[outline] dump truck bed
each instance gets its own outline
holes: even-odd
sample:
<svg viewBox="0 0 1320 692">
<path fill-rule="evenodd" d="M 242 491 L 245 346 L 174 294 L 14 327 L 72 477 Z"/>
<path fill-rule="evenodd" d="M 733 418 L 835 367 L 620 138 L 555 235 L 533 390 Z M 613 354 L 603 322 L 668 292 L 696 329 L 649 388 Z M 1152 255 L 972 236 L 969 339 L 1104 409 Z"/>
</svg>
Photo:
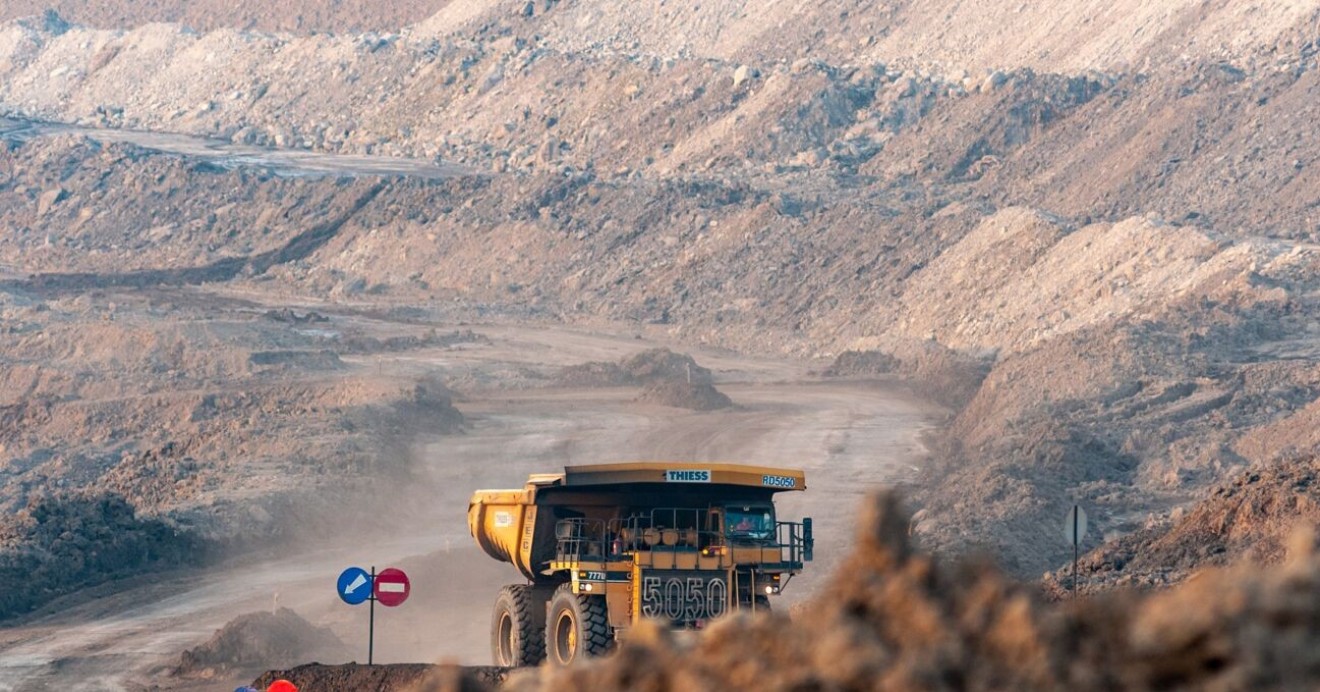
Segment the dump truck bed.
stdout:
<svg viewBox="0 0 1320 692">
<path fill-rule="evenodd" d="M 531 477 L 524 488 L 515 490 L 477 490 L 471 498 L 468 515 L 470 532 L 480 547 L 495 559 L 512 563 L 530 580 L 536 581 L 540 567 L 553 557 L 555 516 L 552 511 L 539 511 L 544 507 L 567 506 L 615 506 L 633 504 L 645 500 L 657 505 L 698 504 L 732 501 L 768 501 L 777 492 L 806 490 L 805 475 L 802 471 L 725 463 L 632 462 L 624 463 L 566 467 L 563 474 L 536 474 Z"/>
</svg>

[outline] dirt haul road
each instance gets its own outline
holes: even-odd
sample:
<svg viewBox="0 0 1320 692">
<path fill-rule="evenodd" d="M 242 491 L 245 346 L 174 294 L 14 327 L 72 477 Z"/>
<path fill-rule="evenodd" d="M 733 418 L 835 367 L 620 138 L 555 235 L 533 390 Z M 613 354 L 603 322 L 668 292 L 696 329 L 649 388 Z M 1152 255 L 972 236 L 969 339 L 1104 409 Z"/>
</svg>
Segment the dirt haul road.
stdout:
<svg viewBox="0 0 1320 692">
<path fill-rule="evenodd" d="M 718 386 L 738 404 L 733 410 L 700 413 L 637 402 L 634 388 L 495 390 L 467 396 L 458 404 L 469 422 L 466 435 L 430 438 L 419 452 L 418 487 L 400 490 L 397 528 L 388 536 L 361 537 L 349 527 L 324 527 L 327 537 L 342 532 L 345 538 L 326 547 L 195 573 L 171 575 L 0 631 L 0 690 L 78 689 L 135 689 L 144 684 L 178 688 L 180 681 L 165 678 L 165 667 L 237 614 L 279 606 L 291 607 L 314 623 L 331 627 L 365 661 L 367 609 L 344 606 L 333 596 L 333 579 L 347 565 L 402 566 L 412 577 L 412 598 L 400 608 L 377 610 L 375 661 L 488 663 L 488 610 L 501 584 L 520 581 L 516 571 L 479 553 L 465 531 L 466 500 L 474 488 L 520 486 L 530 471 L 552 471 L 564 465 L 640 459 L 719 460 L 806 468 L 809 490 L 782 498 L 783 517 L 813 516 L 817 523 L 817 562 L 787 590 L 778 607 L 787 607 L 812 591 L 847 547 L 849 515 L 864 492 L 880 484 L 904 482 L 914 475 L 925 453 L 920 439 L 940 413 L 893 388 L 873 383 L 823 382 L 809 377 L 805 363 L 744 358 L 726 353 L 692 352 L 698 362 L 714 370 Z M 657 344 L 644 340 L 543 328 L 473 327 L 491 342 L 460 350 L 358 361 L 356 367 L 399 372 L 510 372 L 525 368 L 547 369 L 592 360 L 616 360 Z M 241 679 L 188 682 L 187 689 L 231 690 Z"/>
<path fill-rule="evenodd" d="M 314 178 L 354 178 L 363 176 L 436 180 L 477 174 L 469 167 L 452 164 L 442 164 L 423 159 L 366 155 L 334 154 L 302 150 L 247 146 L 223 140 L 176 133 L 121 129 L 92 128 L 62 123 L 46 123 L 0 117 L 0 141 L 23 143 L 39 137 L 68 136 L 85 137 L 104 145 L 119 143 L 130 144 L 156 153 L 181 156 L 229 170 L 246 169 L 265 169 L 279 176 Z"/>
</svg>

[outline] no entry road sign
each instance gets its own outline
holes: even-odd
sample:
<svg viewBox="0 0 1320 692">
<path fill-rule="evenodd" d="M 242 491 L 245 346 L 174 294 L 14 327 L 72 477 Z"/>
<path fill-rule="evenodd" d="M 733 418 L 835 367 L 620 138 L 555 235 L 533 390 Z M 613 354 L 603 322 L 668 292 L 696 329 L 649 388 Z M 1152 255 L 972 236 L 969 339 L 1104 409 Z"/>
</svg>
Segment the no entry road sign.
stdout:
<svg viewBox="0 0 1320 692">
<path fill-rule="evenodd" d="M 359 567 L 349 567 L 340 574 L 337 583 L 337 593 L 342 600 L 351 605 L 358 605 L 368 600 L 372 593 L 372 578 L 367 571 Z"/>
<path fill-rule="evenodd" d="M 406 600 L 410 592 L 410 581 L 404 572 L 395 568 L 386 568 L 376 575 L 374 588 L 376 600 L 382 605 L 387 607 L 398 606 Z"/>
</svg>

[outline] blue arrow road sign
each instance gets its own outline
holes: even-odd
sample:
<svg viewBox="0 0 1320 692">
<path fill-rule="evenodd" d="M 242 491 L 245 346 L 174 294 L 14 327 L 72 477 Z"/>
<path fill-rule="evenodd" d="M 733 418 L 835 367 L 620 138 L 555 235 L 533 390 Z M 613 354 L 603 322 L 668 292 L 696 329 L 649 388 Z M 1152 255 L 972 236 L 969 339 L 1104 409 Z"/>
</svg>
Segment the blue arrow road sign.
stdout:
<svg viewBox="0 0 1320 692">
<path fill-rule="evenodd" d="M 372 579 L 367 571 L 359 567 L 349 567 L 340 574 L 337 584 L 337 593 L 344 602 L 351 605 L 357 605 L 366 601 L 371 595 L 373 591 Z"/>
</svg>

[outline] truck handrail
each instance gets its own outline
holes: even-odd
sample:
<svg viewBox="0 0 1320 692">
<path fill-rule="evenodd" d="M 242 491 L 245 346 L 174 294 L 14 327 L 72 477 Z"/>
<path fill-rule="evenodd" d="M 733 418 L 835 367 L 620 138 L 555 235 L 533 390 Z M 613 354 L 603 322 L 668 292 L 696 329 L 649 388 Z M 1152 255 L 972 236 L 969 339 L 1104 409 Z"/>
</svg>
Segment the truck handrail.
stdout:
<svg viewBox="0 0 1320 692">
<path fill-rule="evenodd" d="M 555 525 L 556 547 L 556 560 L 560 562 L 579 562 L 584 556 L 604 558 L 605 554 L 604 530 L 605 524 L 602 520 L 580 518 L 560 519 Z"/>
<path fill-rule="evenodd" d="M 801 569 L 803 563 L 812 560 L 814 547 L 809 523 L 801 522 L 776 522 L 776 543 L 782 552 L 787 550 L 788 556 L 786 562 L 796 569 Z"/>
<path fill-rule="evenodd" d="M 795 570 L 801 569 L 804 562 L 811 561 L 814 547 L 808 524 L 796 522 L 776 522 L 773 538 L 741 538 L 712 531 L 666 525 L 657 520 L 656 512 L 671 513 L 672 523 L 677 524 L 678 510 L 654 510 L 649 515 L 637 514 L 625 518 L 608 520 L 581 518 L 560 519 L 555 525 L 556 547 L 556 562 L 580 562 L 585 558 L 589 560 L 621 559 L 637 551 L 701 551 L 705 554 L 725 554 L 726 548 L 753 547 L 778 550 L 781 563 Z"/>
</svg>

